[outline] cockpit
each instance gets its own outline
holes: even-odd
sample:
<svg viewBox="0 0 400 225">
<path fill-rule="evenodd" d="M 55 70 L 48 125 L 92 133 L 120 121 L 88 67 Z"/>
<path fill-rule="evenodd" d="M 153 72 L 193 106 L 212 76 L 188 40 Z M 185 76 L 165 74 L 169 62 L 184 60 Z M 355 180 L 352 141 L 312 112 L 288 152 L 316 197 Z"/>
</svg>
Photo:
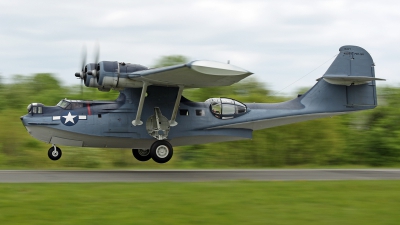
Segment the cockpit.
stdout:
<svg viewBox="0 0 400 225">
<path fill-rule="evenodd" d="M 210 110 L 213 115 L 217 118 L 222 119 L 231 119 L 242 115 L 246 113 L 247 111 L 247 106 L 244 104 L 235 100 L 227 98 L 212 98 L 205 101 L 205 102 L 210 104 Z"/>
<path fill-rule="evenodd" d="M 58 106 L 64 109 L 74 109 L 81 108 L 85 105 L 83 105 L 83 101 L 81 100 L 70 100 L 64 99 L 60 101 L 56 106 Z"/>
</svg>

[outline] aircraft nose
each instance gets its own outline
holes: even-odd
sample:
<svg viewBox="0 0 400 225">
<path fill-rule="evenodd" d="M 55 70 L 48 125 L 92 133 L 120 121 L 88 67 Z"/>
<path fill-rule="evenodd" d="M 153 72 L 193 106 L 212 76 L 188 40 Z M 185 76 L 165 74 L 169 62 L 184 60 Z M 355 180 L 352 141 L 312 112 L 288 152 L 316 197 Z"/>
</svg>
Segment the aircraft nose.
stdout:
<svg viewBox="0 0 400 225">
<path fill-rule="evenodd" d="M 23 125 L 26 126 L 27 124 L 27 120 L 26 116 L 21 116 L 20 119 Z"/>
</svg>

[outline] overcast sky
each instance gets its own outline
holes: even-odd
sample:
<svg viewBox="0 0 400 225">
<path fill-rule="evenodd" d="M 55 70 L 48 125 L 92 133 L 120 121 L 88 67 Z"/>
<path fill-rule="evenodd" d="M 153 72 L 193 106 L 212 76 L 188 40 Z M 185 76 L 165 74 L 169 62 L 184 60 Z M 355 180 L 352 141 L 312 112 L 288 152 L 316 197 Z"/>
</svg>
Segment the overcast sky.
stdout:
<svg viewBox="0 0 400 225">
<path fill-rule="evenodd" d="M 65 85 L 80 84 L 73 74 L 79 70 L 82 45 L 86 43 L 88 50 L 88 61 L 93 61 L 92 50 L 97 39 L 101 47 L 100 60 L 115 60 L 151 66 L 161 56 L 176 54 L 187 56 L 191 60 L 204 59 L 222 62 L 229 60 L 232 64 L 253 72 L 256 79 L 267 84 L 269 88 L 282 94 L 292 94 L 300 87 L 312 86 L 317 78 L 323 75 L 342 45 L 356 45 L 365 48 L 372 56 L 376 65 L 376 76 L 388 80 L 377 85 L 400 85 L 400 1 L 390 0 L 371 1 L 359 0 L 308 1 L 304 0 L 280 1 L 256 0 L 234 1 L 199 0 L 183 1 L 174 0 L 168 1 L 101 0 L 91 1 L 76 0 L 62 1 L 38 0 L 34 1 L 22 0 L 0 0 L 0 75 L 8 81 L 13 74 L 29 75 L 35 73 L 47 72 L 54 73 Z M 307 76 L 288 88 L 283 89 L 305 75 Z"/>
</svg>

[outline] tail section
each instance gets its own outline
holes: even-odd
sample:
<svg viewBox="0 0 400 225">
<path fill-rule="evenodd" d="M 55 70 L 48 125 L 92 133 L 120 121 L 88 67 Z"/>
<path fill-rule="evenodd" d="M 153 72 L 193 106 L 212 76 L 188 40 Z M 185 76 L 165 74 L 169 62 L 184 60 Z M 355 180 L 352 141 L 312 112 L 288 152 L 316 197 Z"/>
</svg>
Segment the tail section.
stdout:
<svg viewBox="0 0 400 225">
<path fill-rule="evenodd" d="M 374 63 L 371 56 L 367 51 L 360 47 L 354 46 L 344 46 L 339 49 L 340 52 L 334 61 L 328 69 L 324 75 L 345 76 L 359 76 L 374 77 L 373 66 L 374 68 Z"/>
<path fill-rule="evenodd" d="M 302 103 L 309 107 L 319 111 L 330 112 L 334 111 L 339 112 L 359 110 L 375 108 L 377 104 L 376 95 L 376 91 L 375 80 L 383 80 L 385 79 L 375 78 L 374 66 L 375 65 L 369 53 L 361 47 L 353 46 L 344 46 L 339 49 L 340 52 L 334 61 L 323 76 L 317 80 L 320 81 L 307 93 L 303 96 Z"/>
<path fill-rule="evenodd" d="M 374 63 L 369 53 L 362 48 L 355 46 L 344 46 L 339 49 L 340 52 L 332 64 L 326 72 L 308 92 L 295 99 L 283 103 L 263 104 L 247 104 L 248 108 L 252 109 L 248 116 L 238 117 L 238 122 L 214 127 L 212 128 L 238 128 L 256 130 L 310 120 L 347 113 L 355 111 L 375 108 L 377 106 L 375 81 L 384 79 L 375 78 L 374 67 Z"/>
</svg>

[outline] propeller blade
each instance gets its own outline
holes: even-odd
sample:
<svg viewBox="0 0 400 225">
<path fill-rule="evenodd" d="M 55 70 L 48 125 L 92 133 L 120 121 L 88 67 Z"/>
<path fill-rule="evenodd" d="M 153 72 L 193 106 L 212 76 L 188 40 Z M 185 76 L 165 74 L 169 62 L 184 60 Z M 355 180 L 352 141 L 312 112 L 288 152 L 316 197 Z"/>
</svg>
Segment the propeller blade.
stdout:
<svg viewBox="0 0 400 225">
<path fill-rule="evenodd" d="M 82 49 L 81 58 L 81 71 L 84 72 L 84 68 L 86 65 L 87 52 L 86 45 L 83 45 Z"/>
<path fill-rule="evenodd" d="M 75 77 L 77 77 L 81 79 L 84 79 L 85 75 L 86 77 L 85 70 L 87 54 L 86 45 L 83 45 L 81 52 L 81 59 L 80 72 L 75 73 Z"/>
<path fill-rule="evenodd" d="M 88 74 L 94 76 L 92 77 L 96 77 L 98 73 L 97 70 L 98 72 L 98 67 L 100 52 L 100 47 L 98 39 L 95 43 L 94 50 L 94 59 L 95 67 L 92 71 L 88 71 Z"/>
<path fill-rule="evenodd" d="M 84 80 L 82 78 L 81 81 L 81 85 L 80 90 L 81 88 L 80 92 L 81 90 L 81 97 L 83 97 L 83 88 L 84 82 L 83 84 Z"/>
<path fill-rule="evenodd" d="M 94 47 L 94 63 L 97 65 L 99 63 L 100 47 L 99 43 L 97 40 Z"/>
</svg>

